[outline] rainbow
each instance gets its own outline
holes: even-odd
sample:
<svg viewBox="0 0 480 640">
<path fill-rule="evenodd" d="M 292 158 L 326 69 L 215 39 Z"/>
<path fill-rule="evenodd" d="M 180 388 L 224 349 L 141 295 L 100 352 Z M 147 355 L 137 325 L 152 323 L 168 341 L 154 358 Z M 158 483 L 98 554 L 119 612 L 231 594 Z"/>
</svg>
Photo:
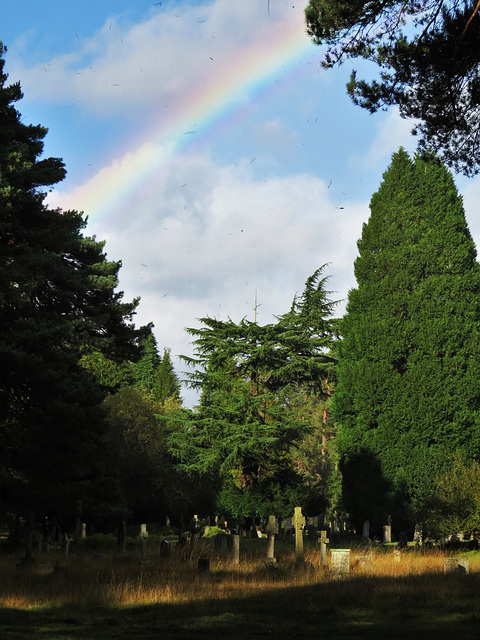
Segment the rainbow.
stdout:
<svg viewBox="0 0 480 640">
<path fill-rule="evenodd" d="M 250 103 L 268 100 L 275 92 L 277 80 L 281 77 L 283 85 L 287 83 L 294 85 L 300 76 L 308 71 L 306 60 L 319 50 L 310 42 L 305 32 L 302 13 L 302 20 L 295 19 L 278 23 L 268 31 L 268 37 L 242 51 L 242 56 L 233 69 L 225 64 L 206 86 L 200 86 L 175 106 L 175 112 L 169 115 L 162 105 L 157 121 L 152 122 L 124 156 L 98 172 L 93 178 L 70 194 L 69 200 L 75 201 L 74 208 L 83 210 L 89 215 L 90 221 L 105 224 L 118 224 L 124 216 L 130 215 L 139 199 L 152 191 L 171 164 L 189 148 L 195 149 L 213 139 L 224 126 L 233 127 L 247 115 Z"/>
</svg>

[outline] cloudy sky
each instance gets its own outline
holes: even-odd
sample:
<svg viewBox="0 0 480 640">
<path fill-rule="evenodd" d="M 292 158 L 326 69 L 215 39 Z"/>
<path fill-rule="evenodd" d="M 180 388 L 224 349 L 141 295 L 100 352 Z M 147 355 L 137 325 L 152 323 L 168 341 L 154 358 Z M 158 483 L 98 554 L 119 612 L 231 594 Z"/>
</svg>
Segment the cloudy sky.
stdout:
<svg viewBox="0 0 480 640">
<path fill-rule="evenodd" d="M 322 50 L 309 42 L 304 23 L 305 0 L 184 0 L 104 0 L 77 2 L 58 0 L 3 0 L 0 39 L 7 46 L 6 67 L 10 82 L 20 80 L 25 97 L 17 106 L 25 122 L 49 127 L 44 154 L 63 158 L 69 175 L 49 196 L 50 206 L 84 211 L 88 218 L 86 233 L 105 240 L 109 259 L 122 259 L 120 287 L 126 299 L 141 296 L 136 324 L 154 323 L 159 348 L 170 347 L 180 378 L 185 368 L 176 357 L 193 352 L 185 327 L 199 327 L 198 317 L 253 318 L 256 293 L 259 323 L 271 322 L 274 315 L 284 313 L 315 269 L 326 263 L 332 300 L 344 300 L 355 283 L 353 273 L 357 239 L 369 214 L 368 202 L 399 145 L 412 152 L 416 142 L 410 135 L 411 123 L 401 120 L 394 110 L 372 116 L 352 104 L 344 91 L 350 65 L 329 72 L 321 69 Z M 473 237 L 480 242 L 480 181 L 457 177 Z M 195 402 L 192 394 L 183 392 L 187 405 Z M 337 313 L 342 314 L 345 302 L 339 302 Z"/>
</svg>

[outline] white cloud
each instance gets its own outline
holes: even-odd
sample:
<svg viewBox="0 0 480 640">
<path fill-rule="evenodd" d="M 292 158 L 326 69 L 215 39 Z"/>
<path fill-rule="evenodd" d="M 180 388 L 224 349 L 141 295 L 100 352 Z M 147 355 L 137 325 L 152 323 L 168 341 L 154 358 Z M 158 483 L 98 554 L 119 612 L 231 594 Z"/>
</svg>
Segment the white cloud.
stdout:
<svg viewBox="0 0 480 640">
<path fill-rule="evenodd" d="M 173 356 L 190 353 L 189 338 L 183 328 L 198 325 L 196 318 L 208 315 L 239 321 L 244 315 L 253 318 L 254 295 L 257 290 L 260 322 L 271 322 L 274 315 L 287 311 L 295 294 L 302 291 L 305 280 L 322 264 L 329 263 L 324 275 L 331 275 L 330 288 L 337 292 L 332 299 L 344 298 L 353 283 L 353 261 L 356 255 L 356 242 L 361 233 L 361 225 L 368 215 L 366 203 L 344 202 L 341 211 L 332 201 L 328 185 L 318 177 L 305 174 L 282 178 L 256 179 L 249 159 L 244 159 L 237 165 L 217 166 L 206 153 L 178 159 L 172 173 L 155 183 L 146 198 L 138 198 L 135 208 L 127 212 L 119 210 L 120 219 L 96 217 L 95 201 L 89 200 L 90 223 L 87 231 L 107 240 L 106 250 L 111 259 L 123 259 L 120 286 L 128 299 L 140 295 L 142 299 L 137 324 L 153 322 L 159 345 L 171 347 Z M 98 193 L 98 179 L 109 185 L 113 175 L 122 175 L 135 158 L 128 156 L 102 171 L 98 178 L 70 193 L 57 193 L 50 203 L 68 208 L 83 208 L 82 200 L 91 192 Z"/>
<path fill-rule="evenodd" d="M 352 166 L 366 168 L 375 168 L 388 162 L 391 155 L 401 147 L 405 148 L 408 152 L 412 153 L 416 147 L 416 139 L 411 133 L 415 123 L 413 120 L 401 118 L 398 110 L 395 106 L 386 115 L 376 114 L 378 124 L 377 129 L 377 133 L 366 153 L 351 159 Z"/>
<path fill-rule="evenodd" d="M 256 1 L 233 3 L 228 0 L 217 0 L 209 4 L 168 4 L 164 10 L 156 11 L 144 21 L 127 25 L 114 18 L 107 18 L 102 28 L 90 37 L 79 40 L 74 51 L 42 61 L 29 68 L 23 64 L 21 55 L 12 53 L 9 57 L 9 66 L 12 79 L 20 78 L 29 98 L 53 103 L 81 105 L 89 111 L 103 116 L 116 114 L 147 113 L 168 103 L 171 111 L 182 107 L 182 101 L 187 96 L 192 97 L 214 78 L 235 75 L 235 67 L 263 43 L 280 38 L 286 25 L 294 23 L 304 32 L 302 7 L 294 11 L 290 5 L 278 3 L 267 16 L 266 3 Z"/>
</svg>

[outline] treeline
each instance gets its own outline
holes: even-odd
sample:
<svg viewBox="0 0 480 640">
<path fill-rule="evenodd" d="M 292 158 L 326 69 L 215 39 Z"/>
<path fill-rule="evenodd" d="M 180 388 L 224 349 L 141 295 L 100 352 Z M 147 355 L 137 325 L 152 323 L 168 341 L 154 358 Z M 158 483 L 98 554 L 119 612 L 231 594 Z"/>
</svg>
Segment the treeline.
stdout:
<svg viewBox="0 0 480 640">
<path fill-rule="evenodd" d="M 82 519 L 108 529 L 121 520 L 158 521 L 217 511 L 229 515 L 290 515 L 297 504 L 308 514 L 344 519 L 358 532 L 367 519 L 375 536 L 391 515 L 394 533 L 419 525 L 433 537 L 461 530 L 476 534 L 480 528 L 480 384 L 480 266 L 452 175 L 432 156 L 409 157 L 402 149 L 396 153 L 370 206 L 371 214 L 358 243 L 359 256 L 355 262 L 356 287 L 350 291 L 345 317 L 336 320 L 323 266 L 307 279 L 303 293 L 271 324 L 203 318 L 201 327 L 189 330 L 195 346 L 188 383 L 201 392 L 198 406 L 192 410 L 182 407 L 180 383 L 174 371 L 168 348 L 160 354 L 151 325 L 137 328 L 132 321 L 139 301 L 126 302 L 117 290 L 120 262 L 107 261 L 103 242 L 84 235 L 86 220 L 80 212 L 49 209 L 45 202 L 47 190 L 65 176 L 62 160 L 41 157 L 46 128 L 23 124 L 14 104 L 22 97 L 19 84 L 9 85 L 0 56 L 0 497 L 4 517 L 36 517 L 72 530 L 82 506 Z"/>
</svg>

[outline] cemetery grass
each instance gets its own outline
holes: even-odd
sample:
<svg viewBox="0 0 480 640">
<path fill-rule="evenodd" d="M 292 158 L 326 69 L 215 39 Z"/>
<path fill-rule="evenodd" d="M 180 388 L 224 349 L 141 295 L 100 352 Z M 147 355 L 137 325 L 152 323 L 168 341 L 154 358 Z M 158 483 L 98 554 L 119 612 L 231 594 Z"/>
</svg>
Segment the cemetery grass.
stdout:
<svg viewBox="0 0 480 640">
<path fill-rule="evenodd" d="M 352 550 L 351 573 L 340 579 L 321 567 L 320 552 L 314 547 L 306 547 L 306 569 L 295 566 L 293 548 L 285 543 L 276 545 L 277 566 L 265 567 L 266 540 L 243 541 L 241 565 L 236 567 L 214 555 L 211 540 L 201 544 L 190 559 L 183 550 L 173 550 L 171 558 L 161 558 L 158 549 L 149 549 L 150 565 L 141 567 L 138 549 L 121 556 L 111 552 L 96 555 L 78 552 L 67 559 L 53 553 L 37 555 L 35 566 L 17 569 L 18 555 L 2 553 L 0 560 L 0 639 L 7 640 L 29 638 L 47 640 L 179 639 L 206 638 L 300 638 L 323 635 L 333 638 L 402 638 L 409 637 L 478 639 L 480 631 L 480 553 L 469 553 L 470 574 L 443 574 L 444 552 L 422 553 L 412 549 L 402 553 L 401 562 L 395 562 L 391 548 L 377 548 L 372 555 L 372 563 L 366 563 L 361 551 Z M 210 573 L 198 573 L 197 564 L 199 556 L 211 558 Z"/>
</svg>

